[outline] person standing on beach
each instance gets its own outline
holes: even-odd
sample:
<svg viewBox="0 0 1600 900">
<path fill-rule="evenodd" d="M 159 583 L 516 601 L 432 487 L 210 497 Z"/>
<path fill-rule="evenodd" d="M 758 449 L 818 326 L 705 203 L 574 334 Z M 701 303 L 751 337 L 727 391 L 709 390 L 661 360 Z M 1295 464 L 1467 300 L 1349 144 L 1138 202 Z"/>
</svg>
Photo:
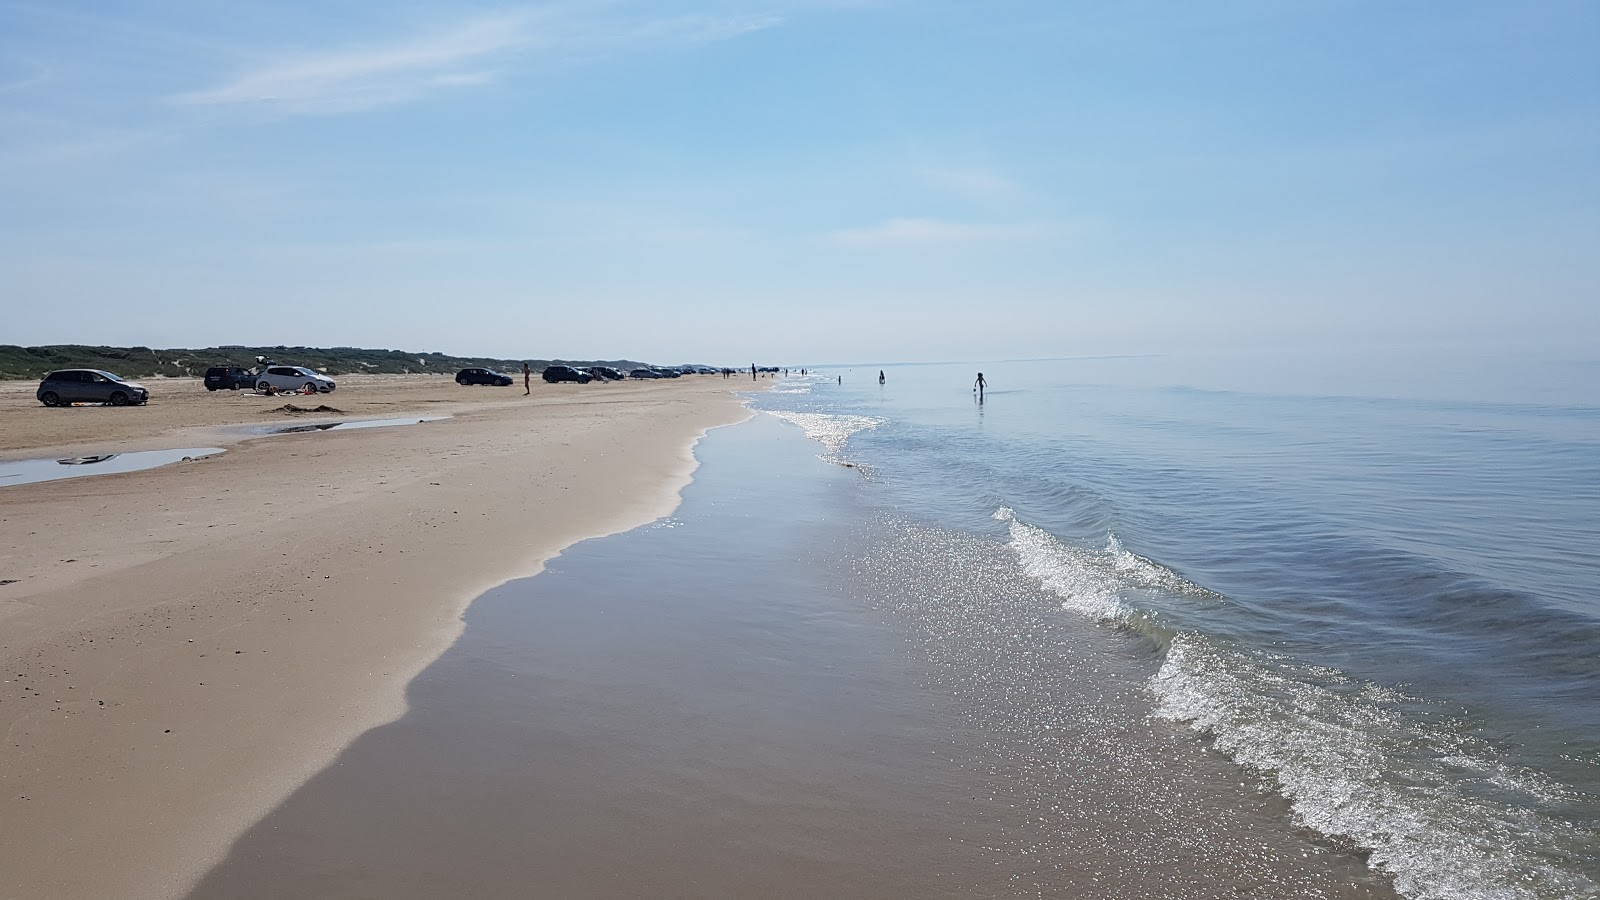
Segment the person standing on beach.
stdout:
<svg viewBox="0 0 1600 900">
<path fill-rule="evenodd" d="M 525 361 L 522 365 L 522 373 L 524 377 L 525 387 L 525 396 L 531 395 L 531 369 L 529 363 Z"/>
<path fill-rule="evenodd" d="M 980 402 L 983 400 L 986 383 L 983 373 L 979 372 L 975 381 L 974 390 L 977 392 Z"/>
</svg>

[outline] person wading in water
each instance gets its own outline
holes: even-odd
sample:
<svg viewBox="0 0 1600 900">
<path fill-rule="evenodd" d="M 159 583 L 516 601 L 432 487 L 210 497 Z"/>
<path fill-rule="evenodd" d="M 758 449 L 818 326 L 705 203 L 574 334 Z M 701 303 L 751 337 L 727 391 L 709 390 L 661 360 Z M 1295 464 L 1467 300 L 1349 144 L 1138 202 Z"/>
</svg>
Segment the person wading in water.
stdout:
<svg viewBox="0 0 1600 900">
<path fill-rule="evenodd" d="M 974 389 L 978 396 L 980 403 L 984 398 L 984 393 L 986 386 L 986 382 L 983 373 L 979 372 L 974 385 Z"/>
</svg>

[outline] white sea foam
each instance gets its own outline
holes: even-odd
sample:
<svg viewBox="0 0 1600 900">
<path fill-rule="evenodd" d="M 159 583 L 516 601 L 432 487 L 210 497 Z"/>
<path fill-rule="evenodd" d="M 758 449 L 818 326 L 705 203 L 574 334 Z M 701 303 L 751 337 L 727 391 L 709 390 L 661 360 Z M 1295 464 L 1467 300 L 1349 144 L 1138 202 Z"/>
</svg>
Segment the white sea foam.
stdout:
<svg viewBox="0 0 1600 900">
<path fill-rule="evenodd" d="M 1025 573 L 1062 598 L 1064 607 L 1100 621 L 1126 619 L 1130 610 L 1120 601 L 1120 587 L 1115 580 L 1104 577 L 1108 557 L 1067 545 L 1045 531 L 1017 520 L 1012 510 L 1002 508 L 995 513 L 995 518 L 1009 523 L 1010 543 Z"/>
<path fill-rule="evenodd" d="M 1127 624 L 1136 611 L 1123 601 L 1123 592 L 1134 589 L 1155 590 L 1214 598 L 1219 596 L 1190 582 L 1168 568 L 1125 550 L 1115 534 L 1109 534 L 1106 549 L 1098 550 L 1070 545 L 1044 530 L 1018 520 L 1012 509 L 1001 507 L 993 517 L 1009 523 L 1010 544 L 1025 572 L 1063 599 L 1063 606 L 1100 621 L 1115 620 Z"/>
<path fill-rule="evenodd" d="M 1276 657 L 1255 658 L 1192 633 L 1175 637 L 1162 667 L 1149 683 L 1158 700 L 1158 714 L 1213 736 L 1217 748 L 1259 775 L 1291 801 L 1296 822 L 1371 851 L 1370 866 L 1393 875 L 1399 893 L 1421 900 L 1593 897 L 1600 888 L 1592 880 L 1550 862 L 1551 855 L 1578 854 L 1594 847 L 1594 836 L 1526 809 L 1486 799 L 1478 789 L 1522 792 L 1548 801 L 1553 783 L 1495 760 L 1486 746 L 1452 726 L 1403 714 L 1399 704 L 1419 702 L 1390 689 L 1333 690 L 1327 675 Z"/>
<path fill-rule="evenodd" d="M 838 454 L 852 435 L 883 425 L 887 419 L 866 416 L 768 411 L 773 416 L 799 426 L 809 438 L 823 444 L 833 454 Z"/>
</svg>

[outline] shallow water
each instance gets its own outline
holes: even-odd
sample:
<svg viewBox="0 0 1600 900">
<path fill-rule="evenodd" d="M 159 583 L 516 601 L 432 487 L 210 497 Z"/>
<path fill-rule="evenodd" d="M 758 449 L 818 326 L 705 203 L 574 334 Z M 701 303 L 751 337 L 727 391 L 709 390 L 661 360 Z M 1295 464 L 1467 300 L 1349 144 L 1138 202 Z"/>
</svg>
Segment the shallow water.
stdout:
<svg viewBox="0 0 1600 900">
<path fill-rule="evenodd" d="M 812 433 L 828 457 L 858 463 L 883 529 L 936 527 L 1009 546 L 1017 570 L 1057 597 L 1060 608 L 1108 630 L 1135 636 L 1159 664 L 1144 686 L 1160 717 L 1193 728 L 1291 804 L 1296 823 L 1370 852 L 1370 863 L 1413 897 L 1594 897 L 1600 873 L 1600 607 L 1600 368 L 1591 360 L 1278 360 L 1139 359 L 1046 361 L 982 365 L 991 388 L 980 405 L 971 386 L 978 366 L 891 367 L 881 388 L 873 366 L 783 387 L 755 402 Z"/>
<path fill-rule="evenodd" d="M 140 471 L 192 459 L 198 459 L 226 452 L 223 448 L 182 448 L 173 450 L 141 451 L 80 458 L 24 460 L 0 463 L 0 487 L 43 482 L 82 477 Z"/>
</svg>

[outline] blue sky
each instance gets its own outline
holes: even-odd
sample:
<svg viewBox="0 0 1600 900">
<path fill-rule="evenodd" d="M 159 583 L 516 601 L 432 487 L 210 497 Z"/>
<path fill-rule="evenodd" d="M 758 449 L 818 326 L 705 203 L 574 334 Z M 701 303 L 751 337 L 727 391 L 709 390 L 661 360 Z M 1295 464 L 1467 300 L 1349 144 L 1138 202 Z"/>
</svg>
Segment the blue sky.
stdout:
<svg viewBox="0 0 1600 900">
<path fill-rule="evenodd" d="M 0 2 L 0 343 L 360 345 L 521 357 L 627 357 L 663 360 L 972 359 L 1295 347 L 1504 346 L 1525 350 L 1600 346 L 1600 7 L 1595 2 L 1280 2 L 1148 3 L 673 0 L 515 5 L 384 2 Z"/>
</svg>

